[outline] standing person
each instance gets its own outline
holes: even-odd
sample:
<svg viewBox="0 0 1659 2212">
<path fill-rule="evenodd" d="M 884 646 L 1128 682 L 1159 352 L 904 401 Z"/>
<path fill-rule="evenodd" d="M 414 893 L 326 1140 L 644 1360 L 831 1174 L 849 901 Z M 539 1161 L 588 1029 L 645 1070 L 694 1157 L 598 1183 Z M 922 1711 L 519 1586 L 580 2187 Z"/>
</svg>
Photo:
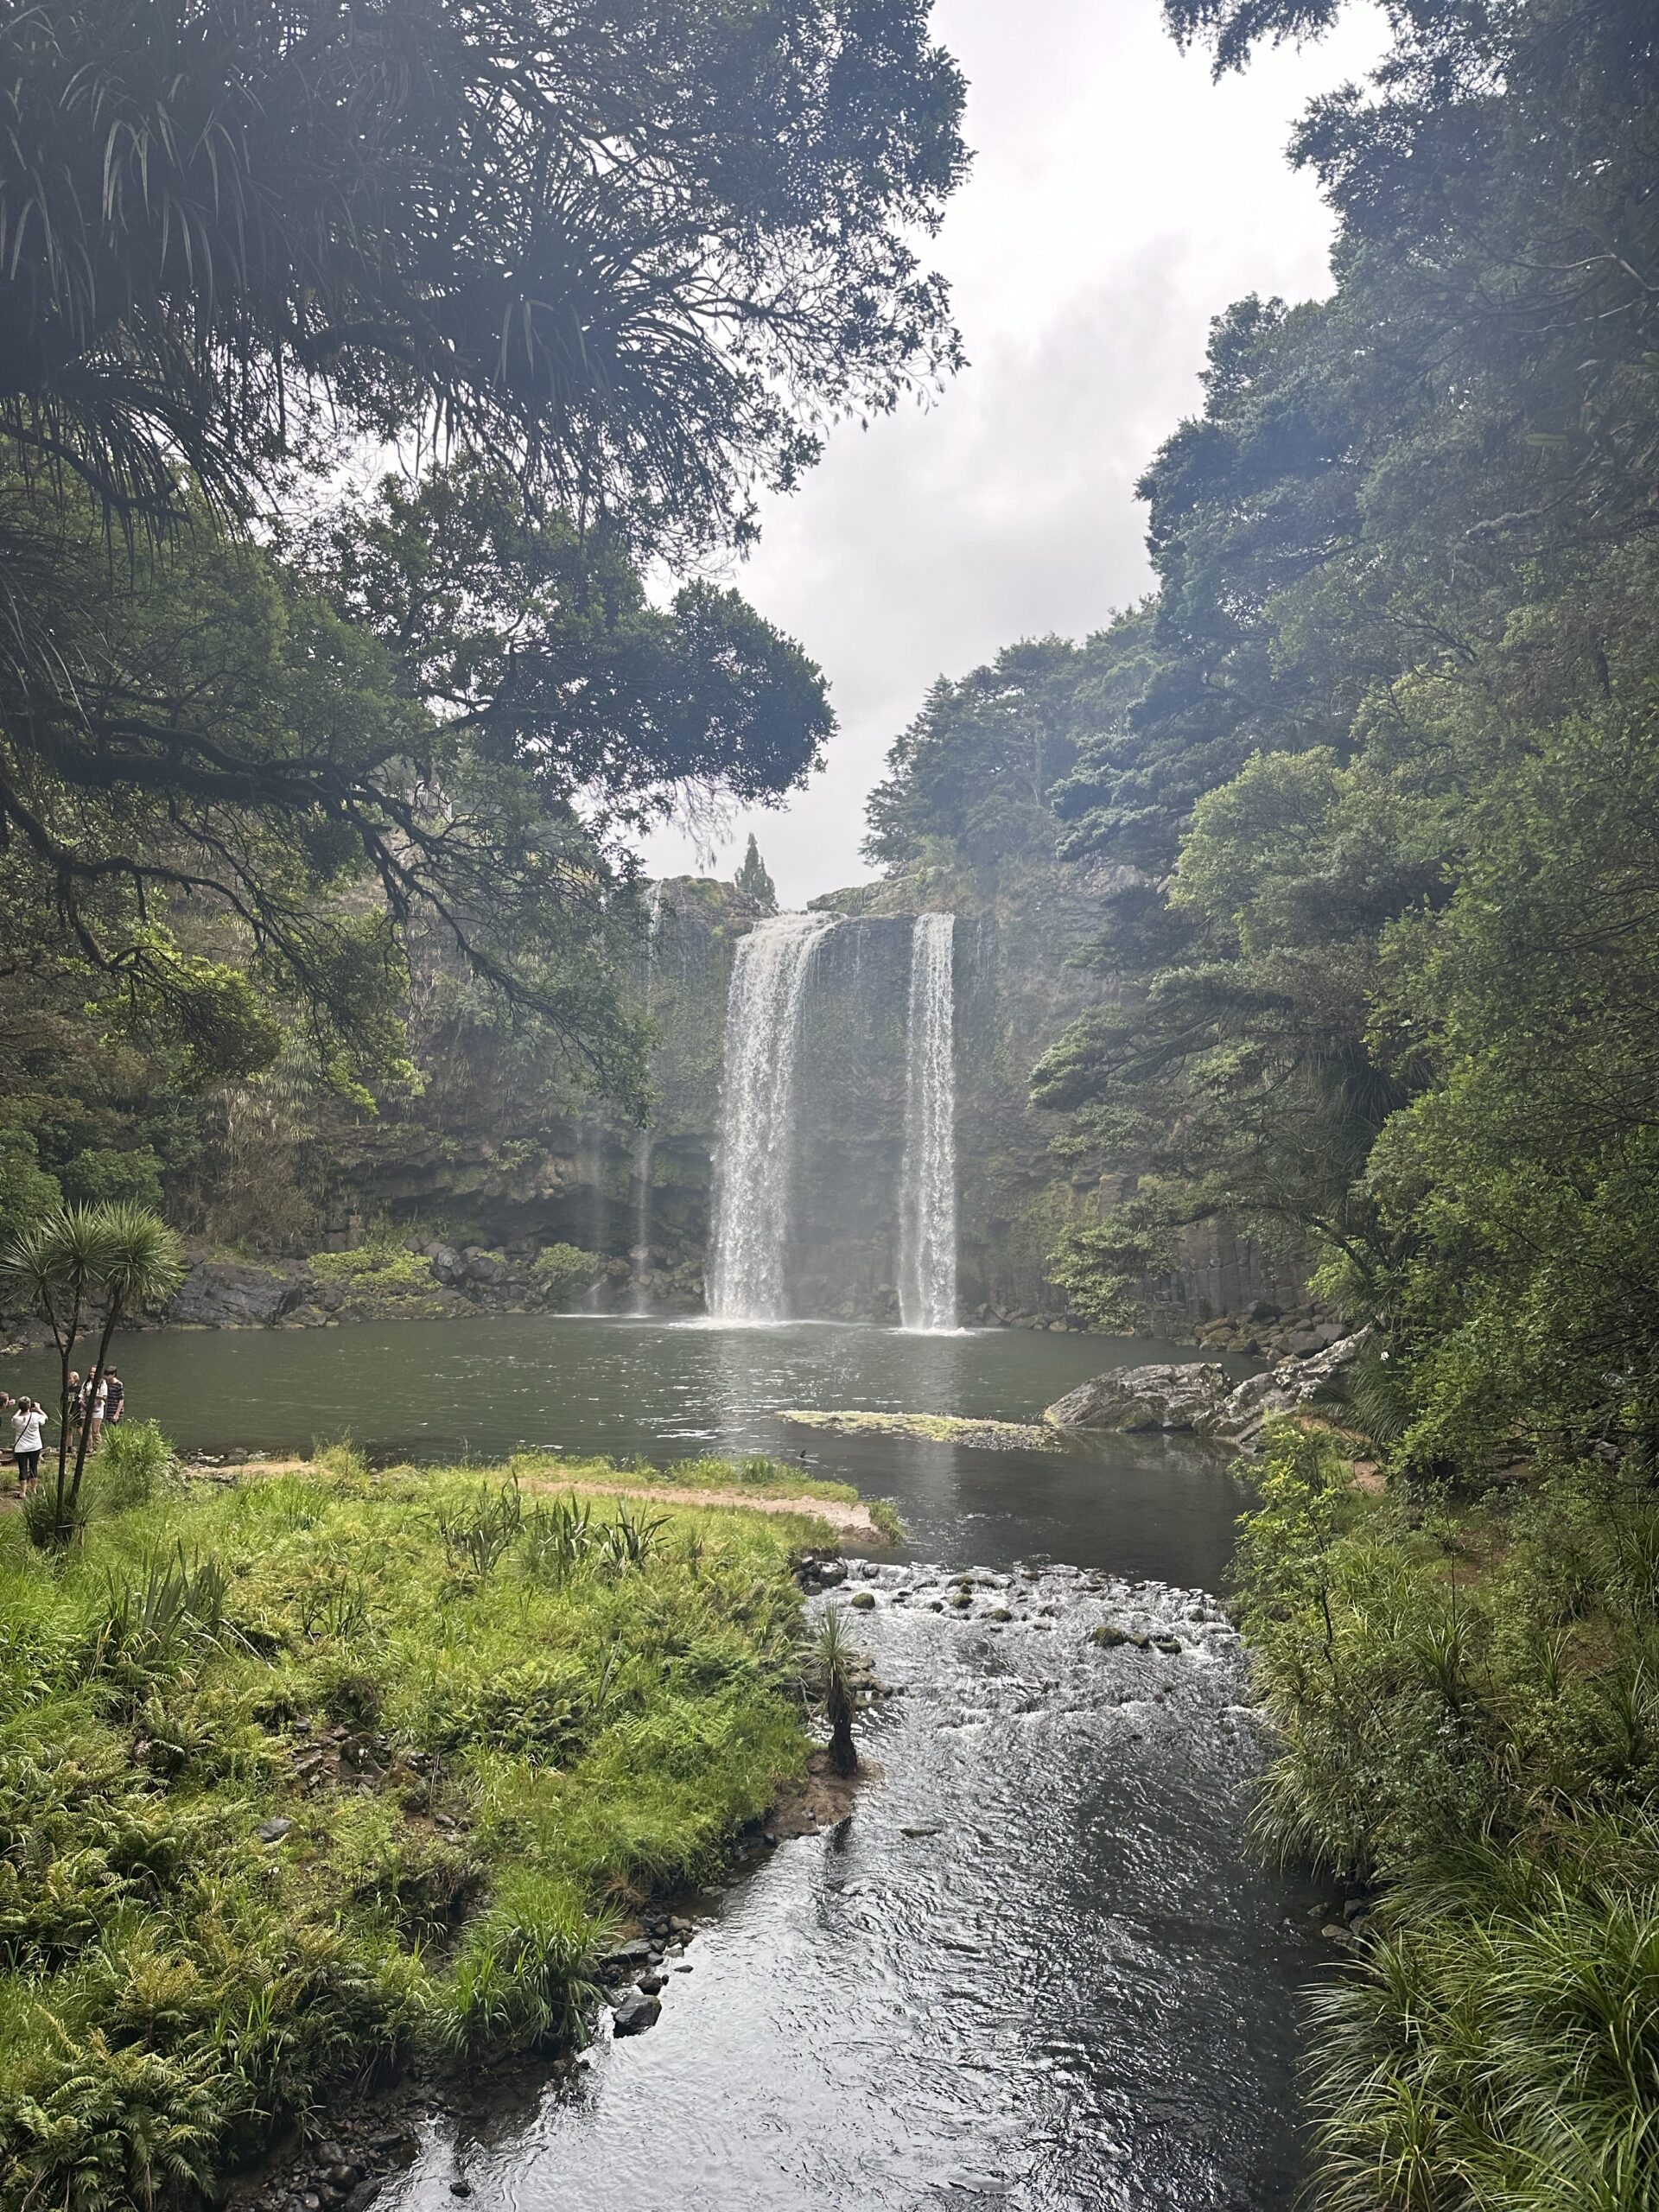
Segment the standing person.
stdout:
<svg viewBox="0 0 1659 2212">
<path fill-rule="evenodd" d="M 124 1386 L 118 1372 L 111 1367 L 107 1373 L 107 1402 L 105 1417 L 107 1423 L 112 1426 L 119 1423 L 123 1416 L 124 1403 Z"/>
<path fill-rule="evenodd" d="M 82 1425 L 84 1415 L 84 1394 L 82 1378 L 79 1371 L 72 1370 L 68 1376 L 68 1392 L 67 1413 L 70 1446 L 73 1452 Z"/>
<path fill-rule="evenodd" d="M 87 1427 L 89 1449 L 96 1449 L 99 1444 L 107 1405 L 108 1387 L 106 1376 L 89 1375 L 83 1387 L 83 1418 Z"/>
<path fill-rule="evenodd" d="M 25 1488 L 37 1478 L 42 1449 L 42 1431 L 46 1417 L 44 1409 L 25 1396 L 18 1401 L 11 1419 L 12 1448 L 20 1488 Z"/>
</svg>

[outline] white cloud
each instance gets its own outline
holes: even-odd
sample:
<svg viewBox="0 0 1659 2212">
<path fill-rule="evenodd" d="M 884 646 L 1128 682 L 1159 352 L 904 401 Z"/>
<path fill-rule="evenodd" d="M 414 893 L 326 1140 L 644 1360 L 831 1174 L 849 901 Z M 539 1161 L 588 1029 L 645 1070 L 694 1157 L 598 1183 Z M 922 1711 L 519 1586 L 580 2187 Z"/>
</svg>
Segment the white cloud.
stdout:
<svg viewBox="0 0 1659 2212">
<path fill-rule="evenodd" d="M 1212 85 L 1203 55 L 1180 55 L 1163 31 L 1154 0 L 938 0 L 934 25 L 968 73 L 974 172 L 953 204 L 931 257 L 950 279 L 970 365 L 935 404 L 834 433 L 823 463 L 793 499 L 768 503 L 760 545 L 735 578 L 759 608 L 803 643 L 828 674 L 841 725 L 824 771 L 783 810 L 737 815 L 718 865 L 733 868 L 753 827 L 785 899 L 793 904 L 868 874 L 857 855 L 865 796 L 936 674 L 961 674 L 1021 634 L 1087 632 L 1149 582 L 1134 484 L 1162 438 L 1195 406 L 1209 320 L 1245 292 L 1303 297 L 1326 292 L 1330 221 L 1310 179 L 1288 168 L 1282 147 L 1306 98 L 1363 71 L 1381 43 L 1377 19 L 1362 12 L 1321 47 L 1263 55 L 1245 75 Z M 670 829 L 649 841 L 647 863 L 657 873 L 697 866 L 690 840 Z"/>
</svg>

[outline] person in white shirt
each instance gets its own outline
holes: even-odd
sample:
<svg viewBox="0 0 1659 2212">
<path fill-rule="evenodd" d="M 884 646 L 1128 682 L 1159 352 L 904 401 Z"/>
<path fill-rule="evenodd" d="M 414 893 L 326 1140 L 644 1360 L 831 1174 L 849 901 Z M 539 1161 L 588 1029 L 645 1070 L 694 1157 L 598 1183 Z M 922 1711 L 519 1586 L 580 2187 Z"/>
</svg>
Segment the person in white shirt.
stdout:
<svg viewBox="0 0 1659 2212">
<path fill-rule="evenodd" d="M 82 1421 L 87 1425 L 89 1446 L 95 1449 L 99 1441 L 106 1408 L 108 1392 L 107 1379 L 101 1376 L 98 1378 L 95 1389 L 92 1378 L 90 1375 L 81 1388 Z"/>
<path fill-rule="evenodd" d="M 20 1485 L 25 1485 L 37 1478 L 42 1450 L 42 1433 L 46 1415 L 43 1407 L 26 1397 L 19 1400 L 12 1415 L 12 1449 Z"/>
</svg>

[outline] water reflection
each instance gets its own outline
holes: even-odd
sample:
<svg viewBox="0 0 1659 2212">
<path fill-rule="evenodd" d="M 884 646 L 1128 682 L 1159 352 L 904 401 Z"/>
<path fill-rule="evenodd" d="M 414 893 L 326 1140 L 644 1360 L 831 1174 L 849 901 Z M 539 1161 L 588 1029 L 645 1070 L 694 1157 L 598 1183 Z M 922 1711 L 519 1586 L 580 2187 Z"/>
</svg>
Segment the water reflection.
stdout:
<svg viewBox="0 0 1659 2212">
<path fill-rule="evenodd" d="M 295 1452 L 344 1434 L 378 1458 L 495 1459 L 526 1446 L 663 1461 L 712 1452 L 785 1451 L 897 1502 L 922 1555 L 1004 1561 L 1032 1553 L 1211 1584 L 1224 1572 L 1238 1497 L 1225 1465 L 1183 1445 L 1111 1437 L 1083 1456 L 985 1452 L 899 1439 L 846 1437 L 786 1427 L 776 1416 L 786 1408 L 855 1408 L 1027 1419 L 1091 1372 L 1173 1351 L 1145 1342 L 1001 1330 L 939 1338 L 836 1322 L 736 1329 L 630 1318 L 505 1316 L 467 1322 L 388 1324 L 322 1331 L 172 1332 L 126 1337 L 121 1363 L 134 1415 L 156 1414 L 187 1450 Z M 49 1379 L 38 1354 L 6 1369 L 6 1387 L 30 1390 Z"/>
</svg>

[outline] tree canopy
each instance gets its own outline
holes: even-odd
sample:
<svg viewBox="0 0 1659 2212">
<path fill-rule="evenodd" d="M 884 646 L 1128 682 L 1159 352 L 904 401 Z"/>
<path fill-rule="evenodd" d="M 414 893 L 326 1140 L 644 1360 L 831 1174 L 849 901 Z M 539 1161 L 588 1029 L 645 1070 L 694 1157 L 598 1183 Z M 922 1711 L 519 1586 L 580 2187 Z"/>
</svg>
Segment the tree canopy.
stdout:
<svg viewBox="0 0 1659 2212">
<path fill-rule="evenodd" d="M 915 256 L 963 170 L 960 78 L 913 0 L 809 0 L 737 12 L 690 0 L 617 8 L 526 0 L 378 0 L 350 10 L 254 0 L 33 0 L 0 33 L 0 810 L 16 978 L 79 967 L 107 1016 L 173 1039 L 188 1082 L 263 1068 L 296 1018 L 338 1082 L 395 1068 L 410 929 L 435 931 L 505 997 L 555 1029 L 601 1084 L 637 1096 L 639 1046 L 619 1002 L 617 941 L 633 926 L 628 835 L 690 789 L 764 798 L 809 773 L 832 724 L 817 670 L 733 593 L 693 579 L 654 602 L 645 564 L 748 535 L 754 489 L 791 483 L 836 413 L 884 408 L 957 364 L 944 289 Z M 402 440 L 417 464 L 365 499 L 330 491 L 340 443 Z"/>
<path fill-rule="evenodd" d="M 1183 1220 L 1223 1210 L 1325 1257 L 1331 1294 L 1389 1331 L 1409 1385 L 1409 1451 L 1457 1460 L 1531 1422 L 1574 1435 L 1648 1434 L 1659 1376 L 1647 1160 L 1657 1062 L 1648 1014 L 1654 835 L 1646 786 L 1659 689 L 1652 493 L 1659 416 L 1653 372 L 1659 229 L 1659 26 L 1645 8 L 1519 0 L 1513 5 L 1402 10 L 1377 86 L 1316 106 L 1297 140 L 1340 213 L 1334 296 L 1299 308 L 1247 300 L 1215 326 L 1202 416 L 1175 433 L 1145 478 L 1159 589 L 1152 675 L 1119 727 L 1089 738 L 1055 800 L 1073 860 L 1127 865 L 1094 957 L 1118 988 L 1039 1069 L 1037 1096 L 1075 1112 L 1074 1152 L 1135 1179 L 1127 1202 L 1071 1240 L 1060 1272 L 1086 1304 L 1118 1313 Z M 1253 39 L 1315 28 L 1332 10 L 1192 5 L 1170 12 L 1230 65 Z"/>
<path fill-rule="evenodd" d="M 887 405 L 908 383 L 951 366 L 957 353 L 939 282 L 921 272 L 906 234 L 931 228 L 963 168 L 960 75 L 928 37 L 919 0 L 801 0 L 737 11 L 696 0 L 370 0 L 346 11 L 310 0 L 30 0 L 0 30 L 8 119 L 0 158 L 0 430 L 28 461 L 81 471 L 112 501 L 167 507 L 179 465 L 239 505 L 318 400 L 363 432 L 388 438 L 423 424 L 516 461 L 563 506 L 626 517 L 645 538 L 709 537 L 741 523 L 753 477 L 787 483 L 809 456 L 824 410 Z"/>
<path fill-rule="evenodd" d="M 1081 1310 L 1122 1325 L 1192 1221 L 1219 1214 L 1318 1265 L 1324 1290 L 1389 1346 L 1410 1462 L 1465 1466 L 1527 1434 L 1651 1446 L 1659 1375 L 1649 1151 L 1659 1065 L 1650 1020 L 1655 846 L 1648 786 L 1659 698 L 1657 511 L 1659 289 L 1659 18 L 1633 0 L 1436 0 L 1389 12 L 1394 41 L 1373 81 L 1317 103 L 1294 142 L 1338 214 L 1333 295 L 1316 303 L 1240 301 L 1213 326 L 1200 412 L 1168 439 L 1143 478 L 1156 596 L 1084 647 L 1020 645 L 960 684 L 937 686 L 871 805 L 871 852 L 899 865 L 931 835 L 990 852 L 1018 840 L 998 783 L 1017 789 L 1030 732 L 1057 770 L 1032 823 L 1100 898 L 1099 1001 L 1045 1057 L 1033 1096 L 1069 1117 L 1061 1147 L 1076 1185 L 1099 1176 L 1101 1210 L 1065 1239 L 1055 1270 Z M 1171 24 L 1233 67 L 1261 41 L 1315 33 L 1338 12 L 1322 0 L 1171 0 Z"/>
</svg>

